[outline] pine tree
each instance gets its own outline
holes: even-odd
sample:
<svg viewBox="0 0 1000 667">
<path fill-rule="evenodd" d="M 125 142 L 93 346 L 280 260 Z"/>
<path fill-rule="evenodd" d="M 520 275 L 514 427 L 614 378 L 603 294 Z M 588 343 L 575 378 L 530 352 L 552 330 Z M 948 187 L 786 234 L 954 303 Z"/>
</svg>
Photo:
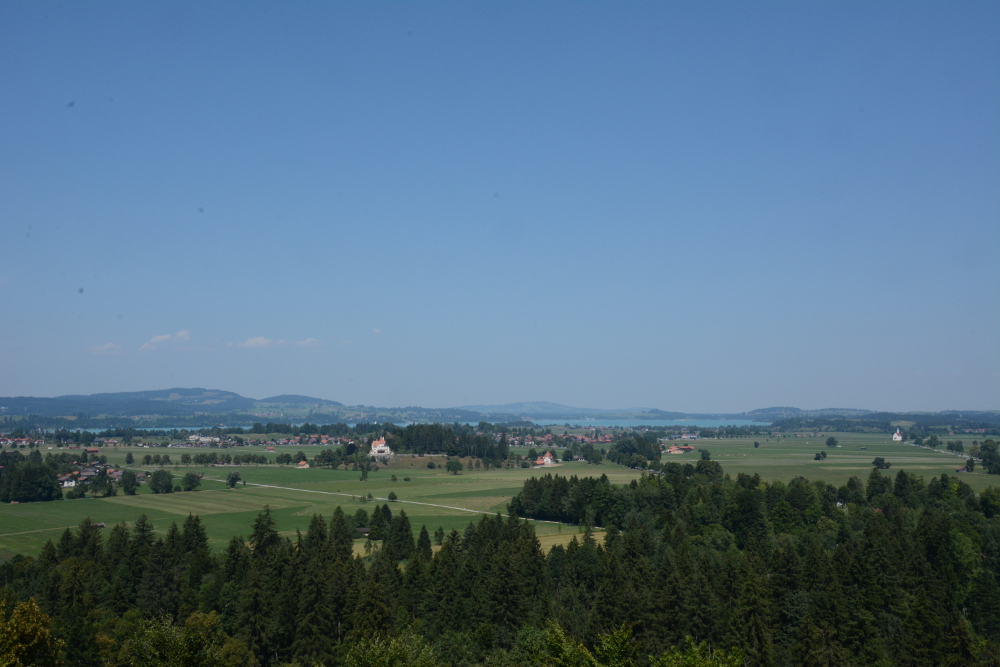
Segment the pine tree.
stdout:
<svg viewBox="0 0 1000 667">
<path fill-rule="evenodd" d="M 352 619 L 352 633 L 357 639 L 379 636 L 387 632 L 391 625 L 390 611 L 387 605 L 385 592 L 381 584 L 373 579 L 369 579 L 361 589 Z"/>
<path fill-rule="evenodd" d="M 941 639 L 945 628 L 929 597 L 923 589 L 917 589 L 914 593 L 909 613 L 904 621 L 904 638 L 900 643 L 897 664 L 916 667 L 923 665 L 942 664 Z"/>
<path fill-rule="evenodd" d="M 739 644 L 748 666 L 768 667 L 774 664 L 774 657 L 771 634 L 772 621 L 771 616 L 771 600 L 760 561 L 755 558 L 745 556 L 741 564 L 740 572 L 742 581 L 741 591 L 737 601 L 735 625 L 739 634 Z"/>
<path fill-rule="evenodd" d="M 108 572 L 115 572 L 123 559 L 127 557 L 128 551 L 130 532 L 127 523 L 118 523 L 112 529 L 107 544 L 105 552 L 104 566 Z"/>
<path fill-rule="evenodd" d="M 334 511 L 330 524 L 329 539 L 334 558 L 346 562 L 352 558 L 355 533 L 350 521 L 338 505 Z"/>
<path fill-rule="evenodd" d="M 166 544 L 161 540 L 157 540 L 150 550 L 137 595 L 136 602 L 137 606 L 151 616 L 164 616 L 173 617 L 177 603 L 177 588 L 174 575 L 173 556 Z"/>
<path fill-rule="evenodd" d="M 269 507 L 265 506 L 265 511 L 259 514 L 254 523 L 248 545 L 255 558 L 262 558 L 271 550 L 277 548 L 281 541 L 277 531 L 275 521 L 271 515 Z"/>
<path fill-rule="evenodd" d="M 712 642 L 714 638 L 714 622 L 717 615 L 717 604 L 713 590 L 701 564 L 697 561 L 692 561 L 689 575 L 682 579 L 681 616 L 685 635 L 690 635 L 698 642 L 705 640 Z"/>
<path fill-rule="evenodd" d="M 295 622 L 295 638 L 291 648 L 294 658 L 299 662 L 305 664 L 315 663 L 326 664 L 332 661 L 334 633 L 330 623 L 330 616 L 327 612 L 330 603 L 326 570 L 319 557 L 312 559 L 307 565 L 298 596 L 298 606 Z"/>
<path fill-rule="evenodd" d="M 432 547 L 430 537 L 425 524 L 423 525 L 417 541 L 415 553 L 420 555 L 426 563 L 432 559 Z"/>
<path fill-rule="evenodd" d="M 418 616 L 426 592 L 428 568 L 428 561 L 419 550 L 415 550 L 413 555 L 406 564 L 400 595 L 400 603 L 412 620 Z"/>
<path fill-rule="evenodd" d="M 99 564 L 103 560 L 104 554 L 104 540 L 101 536 L 101 529 L 88 517 L 80 522 L 80 526 L 77 530 L 76 539 L 76 546 L 73 551 L 78 556 Z"/>
<path fill-rule="evenodd" d="M 825 649 L 825 643 L 822 630 L 813 622 L 812 617 L 806 616 L 799 624 L 795 634 L 795 640 L 790 652 L 794 663 L 797 667 L 829 667 Z"/>
<path fill-rule="evenodd" d="M 261 660 L 265 657 L 270 638 L 269 625 L 269 613 L 262 569 L 263 565 L 260 561 L 256 561 L 251 564 L 247 573 L 247 579 L 240 591 L 235 612 L 235 621 L 236 637 L 242 640 L 253 653 Z"/>
<path fill-rule="evenodd" d="M 377 506 L 373 511 L 369 524 L 369 528 L 368 539 L 372 541 L 382 540 L 384 538 L 384 534 L 387 528 L 384 515 Z"/>
<path fill-rule="evenodd" d="M 408 559 L 411 555 L 414 549 L 414 543 L 411 527 L 406 512 L 402 510 L 392 520 L 387 531 L 384 548 L 390 553 L 395 560 Z"/>
<path fill-rule="evenodd" d="M 181 536 L 184 552 L 188 554 L 201 553 L 207 553 L 209 549 L 207 534 L 198 516 L 190 513 L 183 525 Z"/>
<path fill-rule="evenodd" d="M 303 541 L 303 549 L 310 553 L 325 545 L 328 538 L 327 526 L 321 515 L 314 514 L 310 522 L 307 532 Z"/>
</svg>

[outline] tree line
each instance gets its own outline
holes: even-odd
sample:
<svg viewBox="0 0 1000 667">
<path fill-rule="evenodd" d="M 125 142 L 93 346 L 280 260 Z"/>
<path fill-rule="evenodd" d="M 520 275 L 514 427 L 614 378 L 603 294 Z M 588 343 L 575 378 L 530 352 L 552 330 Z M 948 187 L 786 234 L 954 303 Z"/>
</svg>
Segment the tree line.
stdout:
<svg viewBox="0 0 1000 667">
<path fill-rule="evenodd" d="M 34 600 L 58 649 L 58 659 L 72 665 L 129 664 L 127 648 L 191 636 L 214 653 L 216 662 L 161 663 L 145 657 L 145 664 L 378 665 L 785 665 L 988 665 L 1000 663 L 1000 491 L 992 488 L 977 494 L 955 475 L 925 479 L 901 470 L 891 477 L 874 468 L 865 481 L 854 477 L 840 487 L 798 478 L 782 483 L 742 474 L 731 480 L 713 460 L 691 466 L 669 463 L 662 474 L 649 474 L 622 486 L 605 478 L 548 476 L 529 479 L 510 503 L 510 516 L 485 516 L 462 531 L 413 531 L 404 512 L 393 513 L 387 504 L 348 514 L 338 507 L 328 521 L 315 515 L 304 534 L 284 538 L 269 511 L 259 514 L 246 539 L 235 536 L 220 554 L 211 554 L 200 520 L 194 516 L 158 537 L 147 519 L 101 531 L 88 521 L 46 546 L 38 558 L 18 556 L 0 566 L 0 596 L 9 611 Z M 544 553 L 530 523 L 517 515 L 579 524 L 573 539 Z M 354 555 L 355 538 L 367 527 L 366 556 Z"/>
</svg>

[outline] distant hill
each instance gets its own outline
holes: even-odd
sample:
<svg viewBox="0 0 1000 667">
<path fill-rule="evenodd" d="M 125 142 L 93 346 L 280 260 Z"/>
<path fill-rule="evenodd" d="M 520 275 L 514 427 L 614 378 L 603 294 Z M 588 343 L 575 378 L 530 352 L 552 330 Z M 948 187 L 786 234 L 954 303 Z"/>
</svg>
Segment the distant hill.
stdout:
<svg viewBox="0 0 1000 667">
<path fill-rule="evenodd" d="M 554 419 L 588 417 L 601 417 L 610 418 L 628 416 L 648 415 L 652 420 L 684 418 L 684 413 L 671 413 L 649 408 L 637 407 L 618 409 L 606 409 L 580 408 L 548 402 L 521 402 L 498 405 L 485 405 L 463 406 L 457 409 L 478 412 L 488 416 L 532 417 L 538 419 Z"/>
<path fill-rule="evenodd" d="M 163 390 L 40 397 L 0 397 L 0 423 L 40 428 L 117 428 L 137 426 L 170 428 L 226 425 L 247 425 L 260 421 L 331 423 L 346 422 L 440 423 L 489 421 L 496 423 L 535 420 L 617 419 L 645 423 L 667 420 L 694 419 L 745 420 L 772 424 L 779 429 L 817 428 L 887 430 L 893 422 L 911 423 L 922 428 L 946 426 L 956 429 L 978 429 L 995 430 L 1000 424 L 1000 411 L 952 411 L 917 413 L 895 413 L 843 408 L 808 410 L 792 407 L 770 407 L 739 413 L 686 413 L 639 407 L 613 410 L 575 407 L 549 402 L 521 402 L 498 405 L 474 405 L 441 409 L 406 407 L 346 406 L 340 402 L 302 395 L 284 394 L 258 400 L 227 391 L 201 388 L 173 388 Z"/>
<path fill-rule="evenodd" d="M 598 414 L 605 411 L 586 408 L 577 408 L 549 402 L 521 402 L 499 405 L 477 405 L 461 406 L 457 409 L 468 410 L 484 414 L 529 415 L 551 414 L 555 413 L 569 415 L 587 415 Z"/>
<path fill-rule="evenodd" d="M 133 392 L 107 393 L 87 395 L 68 395 L 51 398 L 27 397 L 0 397 L 0 415 L 26 415 L 31 414 L 50 417 L 84 414 L 93 416 L 102 415 L 117 417 L 144 415 L 180 416 L 202 413 L 225 413 L 252 409 L 255 400 L 232 392 L 199 388 L 174 388 L 173 389 Z"/>
<path fill-rule="evenodd" d="M 299 405 L 303 404 L 329 406 L 334 407 L 343 407 L 342 403 L 325 399 L 321 399 L 302 395 L 290 395 L 286 394 L 258 400 L 257 403 L 268 404 L 284 404 Z"/>
<path fill-rule="evenodd" d="M 805 410 L 793 407 L 774 407 L 758 409 L 732 416 L 748 419 L 774 421 L 795 417 L 810 418 L 836 417 L 851 418 L 859 418 L 872 413 L 870 411 L 861 409 L 831 408 L 812 410 Z"/>
</svg>

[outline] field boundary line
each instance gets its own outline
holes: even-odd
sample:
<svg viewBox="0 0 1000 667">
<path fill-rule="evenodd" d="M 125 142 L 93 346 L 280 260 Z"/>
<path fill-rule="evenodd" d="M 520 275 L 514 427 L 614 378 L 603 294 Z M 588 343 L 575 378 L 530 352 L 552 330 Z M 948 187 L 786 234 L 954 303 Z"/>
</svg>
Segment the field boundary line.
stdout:
<svg viewBox="0 0 1000 667">
<path fill-rule="evenodd" d="M 61 526 L 57 527 L 25 531 L 10 533 L 0 534 L 0 537 L 5 537 L 9 536 L 41 532 L 52 530 L 64 530 L 68 528 L 72 530 L 75 526 Z"/>
<path fill-rule="evenodd" d="M 410 504 L 463 511 L 479 514 L 493 514 L 487 510 L 478 510 L 414 501 L 399 500 L 391 501 L 387 498 L 373 496 L 373 500 L 383 500 L 389 502 Z M 344 493 L 315 490 L 247 482 L 246 486 L 253 486 L 265 488 L 271 488 L 312 493 L 317 493 L 327 495 L 334 495 L 355 498 L 360 497 L 356 494 L 348 494 Z M 561 522 L 544 520 L 533 519 L 522 517 L 527 520 L 544 523 L 561 524 Z M 214 481 L 225 483 L 223 479 L 203 478 L 207 481 Z M 509 516 L 506 514 L 497 512 L 502 516 Z"/>
</svg>

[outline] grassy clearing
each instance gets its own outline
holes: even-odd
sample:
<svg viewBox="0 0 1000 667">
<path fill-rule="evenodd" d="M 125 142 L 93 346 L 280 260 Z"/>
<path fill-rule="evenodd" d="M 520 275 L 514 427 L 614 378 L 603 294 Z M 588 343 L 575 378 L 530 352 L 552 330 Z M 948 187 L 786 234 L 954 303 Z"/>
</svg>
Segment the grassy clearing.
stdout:
<svg viewBox="0 0 1000 667">
<path fill-rule="evenodd" d="M 374 505 L 386 503 L 389 492 L 396 492 L 400 502 L 390 503 L 394 513 L 404 508 L 416 532 L 425 524 L 431 533 L 438 528 L 462 530 L 483 513 L 505 512 L 506 503 L 521 487 L 524 479 L 541 471 L 520 469 L 465 471 L 459 475 L 408 465 L 404 457 L 393 466 L 369 473 L 368 481 L 362 482 L 357 472 L 316 468 L 304 470 L 277 466 L 245 466 L 238 469 L 248 485 L 226 490 L 223 480 L 231 468 L 176 466 L 177 475 L 192 469 L 204 473 L 201 489 L 195 492 L 158 495 L 143 493 L 133 496 L 0 506 L 0 549 L 16 553 L 37 554 L 48 539 L 57 539 L 64 528 L 75 526 L 85 517 L 111 525 L 121 521 L 133 522 L 145 512 L 160 534 L 191 513 L 201 516 L 213 550 L 223 549 L 233 535 L 248 535 L 253 520 L 265 506 L 270 507 L 282 534 L 295 538 L 297 530 L 305 531 L 313 514 L 329 517 L 337 505 L 352 514 L 361 507 L 370 512 Z M 606 473 L 617 483 L 624 483 L 636 477 L 638 473 L 614 465 L 590 466 L 582 462 L 551 469 L 555 473 L 584 475 Z M 537 531 L 544 544 L 567 542 L 577 532 L 575 527 L 535 522 Z M 125 451 L 105 452 L 113 462 L 124 461 Z M 412 481 L 404 482 L 400 469 L 404 464 Z M 369 493 L 378 501 L 361 502 Z M 170 458 L 179 459 L 174 449 Z M 390 481 L 394 473 L 398 481 Z"/>
<path fill-rule="evenodd" d="M 923 476 L 926 481 L 943 473 L 954 474 L 956 469 L 965 465 L 965 460 L 952 454 L 942 447 L 939 451 L 893 442 L 890 436 L 846 433 L 826 434 L 795 438 L 755 438 L 760 444 L 759 448 L 753 448 L 754 439 L 739 440 L 697 441 L 695 447 L 708 449 L 714 460 L 718 460 L 726 472 L 733 476 L 741 472 L 751 474 L 758 473 L 766 480 L 786 481 L 799 476 L 840 486 L 852 476 L 857 476 L 864 481 L 871 471 L 873 458 L 881 456 L 892 465 L 889 475 L 900 469 Z M 978 472 L 970 474 L 962 474 L 961 479 L 977 491 L 1000 484 L 1000 478 Z M 688 455 L 664 455 L 665 460 L 696 459 L 696 452 Z M 840 446 L 833 448 L 825 447 L 825 441 L 831 434 L 836 438 Z M 812 460 L 816 452 L 827 452 L 827 458 L 821 462 Z M 971 447 L 972 438 L 963 438 L 966 450 Z"/>
<path fill-rule="evenodd" d="M 254 518 L 266 506 L 270 507 L 283 534 L 294 538 L 297 530 L 305 531 L 314 512 L 328 518 L 338 504 L 351 513 L 362 507 L 370 511 L 375 503 L 361 502 L 370 493 L 381 505 L 392 491 L 401 501 L 391 505 L 394 512 L 405 509 L 416 532 L 425 524 L 429 531 L 462 529 L 482 513 L 502 512 L 527 477 L 548 473 L 583 476 L 607 474 L 613 483 L 627 483 L 639 473 L 607 462 L 596 467 L 578 461 L 549 469 L 466 470 L 458 476 L 427 468 L 427 462 L 443 463 L 444 457 L 401 456 L 362 482 L 357 472 L 316 468 L 301 470 L 285 466 L 244 466 L 237 468 L 247 484 L 228 491 L 222 481 L 233 467 L 169 466 L 179 476 L 192 469 L 205 475 L 200 491 L 153 496 L 145 485 L 136 496 L 0 506 L 0 557 L 14 553 L 37 554 L 48 539 L 57 539 L 62 529 L 75 526 L 85 517 L 111 525 L 120 521 L 134 522 L 144 512 L 161 534 L 190 513 L 202 516 L 213 550 L 222 549 L 233 535 L 247 535 Z M 866 480 L 873 458 L 880 455 L 893 464 L 890 474 L 898 469 L 924 476 L 926 481 L 943 473 L 953 474 L 965 461 L 946 451 L 935 451 L 892 442 L 888 435 L 833 434 L 842 446 L 828 449 L 824 443 L 829 434 L 796 438 L 756 438 L 761 447 L 753 448 L 754 439 L 706 440 L 690 443 L 708 450 L 729 475 L 758 473 L 767 481 L 787 481 L 798 476 L 842 486 L 852 474 Z M 139 460 L 145 453 L 169 453 L 175 463 L 182 453 L 202 451 L 171 448 L 106 448 L 102 450 L 112 464 L 123 465 L 128 450 Z M 577 532 L 576 527 L 536 522 L 536 529 L 544 548 L 569 541 Z M 999 478 L 978 472 L 960 476 L 977 491 L 998 483 Z M 281 447 L 282 452 L 304 451 L 310 458 L 324 448 L 319 446 Z M 696 453 L 664 456 L 664 460 L 695 463 L 700 455 Z M 814 453 L 826 450 L 828 459 L 813 462 Z M 962 438 L 969 449 L 972 438 Z"/>
</svg>

